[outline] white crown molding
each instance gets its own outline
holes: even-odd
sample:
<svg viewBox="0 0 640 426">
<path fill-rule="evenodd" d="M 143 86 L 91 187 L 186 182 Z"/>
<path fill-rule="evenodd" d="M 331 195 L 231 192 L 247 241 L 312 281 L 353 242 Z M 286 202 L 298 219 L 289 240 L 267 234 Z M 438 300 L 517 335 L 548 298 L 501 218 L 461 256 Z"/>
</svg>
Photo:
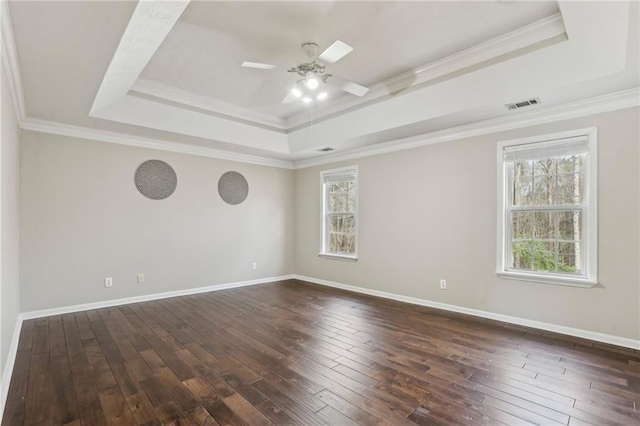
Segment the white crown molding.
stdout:
<svg viewBox="0 0 640 426">
<path fill-rule="evenodd" d="M 209 111 L 228 118 L 237 119 L 249 122 L 249 124 L 258 124 L 270 127 L 275 130 L 281 131 L 286 130 L 284 126 L 284 120 L 278 117 L 267 114 L 259 113 L 228 103 L 217 100 L 213 98 L 173 87 L 166 84 L 143 78 L 138 78 L 131 88 L 134 91 L 177 103 L 190 106 Z"/>
<path fill-rule="evenodd" d="M 547 123 L 561 121 L 584 116 L 638 106 L 640 105 L 640 92 L 639 87 L 577 101 L 515 114 L 511 116 L 497 118 L 450 128 L 374 145 L 328 155 L 320 158 L 294 161 L 294 169 L 300 169 L 382 154 L 434 144 L 505 131 Z"/>
<path fill-rule="evenodd" d="M 13 30 L 8 2 L 4 0 L 0 4 L 1 26 L 1 54 L 4 67 L 7 73 L 7 77 L 16 115 L 19 122 L 23 120 L 26 116 L 26 111 L 21 74 Z"/>
<path fill-rule="evenodd" d="M 126 145 L 208 157 L 253 164 L 289 169 L 299 169 L 409 149 L 432 144 L 445 142 L 564 120 L 632 107 L 640 105 L 640 92 L 638 87 L 631 89 L 550 107 L 537 109 L 532 111 L 516 113 L 511 116 L 498 118 L 451 128 L 342 152 L 308 160 L 290 161 L 230 152 L 217 149 L 196 146 L 156 139 L 146 138 L 119 133 L 30 118 L 26 118 L 20 122 L 21 129 Z"/>
<path fill-rule="evenodd" d="M 482 63 L 520 50 L 561 35 L 567 34 L 561 14 L 558 13 L 518 29 L 453 54 L 418 68 L 414 69 L 373 85 L 365 96 L 359 98 L 352 96 L 344 96 L 316 112 L 315 123 L 345 110 L 355 107 L 392 94 L 397 91 L 406 89 Z M 293 131 L 308 126 L 308 115 L 302 112 L 285 119 L 285 126 L 288 131 Z"/>
<path fill-rule="evenodd" d="M 633 349 L 640 349 L 640 340 L 633 339 L 564 326 L 517 317 L 453 305 L 392 293 L 360 287 L 294 274 L 293 278 L 299 280 L 353 292 L 402 302 L 417 305 L 489 319 L 551 332 Z"/>
<path fill-rule="evenodd" d="M 565 120 L 610 111 L 632 107 L 640 105 L 640 92 L 638 88 L 626 90 L 578 101 L 516 114 L 512 116 L 498 118 L 451 128 L 342 152 L 308 160 L 290 161 L 230 152 L 222 150 L 135 136 L 119 133 L 30 118 L 24 118 L 20 123 L 20 127 L 25 130 L 47 133 L 152 149 L 202 156 L 246 163 L 290 169 L 300 169 L 343 161 L 388 153 L 422 146 L 488 134 L 546 123 Z"/>
<path fill-rule="evenodd" d="M 32 118 L 26 118 L 20 123 L 21 129 L 32 131 L 86 139 L 144 148 L 208 157 L 231 161 L 275 167 L 289 169 L 293 169 L 293 163 L 285 160 L 280 160 L 210 148 L 196 146 L 156 139 L 147 138 L 120 133 L 77 126 Z"/>
<path fill-rule="evenodd" d="M 264 284 L 292 279 L 293 275 L 281 276 L 224 284 L 153 294 L 111 300 L 35 311 L 20 313 L 16 322 L 12 339 L 11 345 L 3 371 L 2 378 L 0 385 L 0 424 L 2 421 L 3 415 L 14 366 L 16 360 L 20 334 L 23 323 L 26 320 L 103 308 L 163 299 L 181 296 L 197 294 L 235 288 Z"/>
</svg>

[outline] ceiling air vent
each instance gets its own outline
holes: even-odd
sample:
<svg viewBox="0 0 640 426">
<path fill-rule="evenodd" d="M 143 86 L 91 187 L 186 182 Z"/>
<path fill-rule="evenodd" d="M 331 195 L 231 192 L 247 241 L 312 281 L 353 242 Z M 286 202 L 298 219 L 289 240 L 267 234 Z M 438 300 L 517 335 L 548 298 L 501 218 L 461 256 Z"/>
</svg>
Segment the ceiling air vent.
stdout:
<svg viewBox="0 0 640 426">
<path fill-rule="evenodd" d="M 329 152 L 334 150 L 334 149 L 330 147 L 327 147 L 319 149 L 316 151 L 321 152 Z"/>
<path fill-rule="evenodd" d="M 541 102 L 539 98 L 533 98 L 531 99 L 515 103 L 506 104 L 505 107 L 509 110 L 514 110 L 529 106 L 534 105 L 540 104 Z"/>
</svg>

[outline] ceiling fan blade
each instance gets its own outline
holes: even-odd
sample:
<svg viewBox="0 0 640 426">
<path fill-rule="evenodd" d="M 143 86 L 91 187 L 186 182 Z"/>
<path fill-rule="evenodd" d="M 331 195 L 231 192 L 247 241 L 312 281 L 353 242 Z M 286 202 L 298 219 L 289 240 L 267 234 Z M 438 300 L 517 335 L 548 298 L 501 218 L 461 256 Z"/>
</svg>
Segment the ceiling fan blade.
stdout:
<svg viewBox="0 0 640 426">
<path fill-rule="evenodd" d="M 241 66 L 243 67 L 260 69 L 269 70 L 274 69 L 279 67 L 276 65 L 260 63 L 252 62 L 245 62 L 247 61 L 243 62 Z"/>
<path fill-rule="evenodd" d="M 282 101 L 282 103 L 291 103 L 297 100 L 298 99 L 290 90 L 287 95 Z"/>
<path fill-rule="evenodd" d="M 364 96 L 369 90 L 369 88 L 335 76 L 330 77 L 327 82 L 327 83 L 339 89 L 360 97 Z"/>
<path fill-rule="evenodd" d="M 333 64 L 351 52 L 354 48 L 339 40 L 337 40 L 320 54 L 318 58 L 324 62 L 329 64 Z"/>
</svg>

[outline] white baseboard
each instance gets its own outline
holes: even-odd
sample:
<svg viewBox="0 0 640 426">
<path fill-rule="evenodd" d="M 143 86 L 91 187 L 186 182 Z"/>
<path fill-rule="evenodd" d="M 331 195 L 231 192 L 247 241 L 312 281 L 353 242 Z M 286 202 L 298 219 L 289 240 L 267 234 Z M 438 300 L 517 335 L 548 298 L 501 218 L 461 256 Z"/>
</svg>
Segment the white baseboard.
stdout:
<svg viewBox="0 0 640 426">
<path fill-rule="evenodd" d="M 484 311 L 447 304 L 387 292 L 360 287 L 304 276 L 294 274 L 293 278 L 299 280 L 321 285 L 337 288 L 349 291 L 403 302 L 418 305 L 499 321 L 576 337 L 623 347 L 634 349 L 640 349 L 640 340 L 637 340 L 616 336 L 580 329 L 532 320 Z"/>
<path fill-rule="evenodd" d="M 292 279 L 294 275 L 285 275 L 260 279 L 202 287 L 159 293 L 110 300 L 69 306 L 26 312 L 20 314 L 23 320 L 38 318 L 102 308 L 123 305 L 168 298 L 222 290 L 255 285 L 268 283 L 285 280 Z"/>
<path fill-rule="evenodd" d="M 0 385 L 0 424 L 2 421 L 3 415 L 14 366 L 16 361 L 17 351 L 21 329 L 24 320 L 32 319 L 69 313 L 142 302 L 215 291 L 269 283 L 291 279 L 295 276 L 292 275 L 281 276 L 224 284 L 167 292 L 104 301 L 49 309 L 20 313 L 17 319 L 13 337 L 7 359 L 3 370 L 2 379 Z"/>
<path fill-rule="evenodd" d="M 7 397 L 11 378 L 17 355 L 17 351 L 23 320 L 19 314 L 15 325 L 10 347 L 4 367 L 2 371 L 2 379 L 0 385 L 0 422 L 2 422 Z"/>
</svg>

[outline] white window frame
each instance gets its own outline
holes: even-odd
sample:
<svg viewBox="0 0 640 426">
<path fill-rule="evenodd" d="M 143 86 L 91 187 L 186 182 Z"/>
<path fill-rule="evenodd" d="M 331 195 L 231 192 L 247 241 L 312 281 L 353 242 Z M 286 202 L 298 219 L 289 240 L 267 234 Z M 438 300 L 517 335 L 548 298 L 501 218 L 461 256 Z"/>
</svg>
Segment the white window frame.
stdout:
<svg viewBox="0 0 640 426">
<path fill-rule="evenodd" d="M 360 226 L 358 217 L 359 203 L 358 165 L 353 166 L 343 167 L 320 172 L 320 198 L 321 210 L 320 245 L 319 256 L 323 258 L 330 259 L 350 261 L 358 261 L 359 231 Z M 328 198 L 328 188 L 324 182 L 325 175 L 343 172 L 352 172 L 355 174 L 355 210 L 354 214 L 356 227 L 355 234 L 355 250 L 353 254 L 344 254 L 327 252 L 328 224 L 328 216 L 327 212 Z"/>
<path fill-rule="evenodd" d="M 500 278 L 589 288 L 598 284 L 597 275 L 597 254 L 598 250 L 597 235 L 597 127 L 588 128 L 507 141 L 499 142 L 497 152 L 498 185 L 497 210 L 498 214 L 497 233 L 497 262 L 496 273 Z M 504 148 L 520 145 L 558 140 L 573 137 L 586 137 L 588 141 L 588 151 L 584 164 L 584 177 L 583 228 L 584 232 L 583 241 L 583 251 L 585 255 L 585 267 L 583 276 L 576 277 L 548 272 L 529 272 L 510 270 L 507 266 L 511 264 L 510 253 L 511 227 L 507 221 L 510 211 L 508 207 L 510 182 L 509 169 L 504 158 Z"/>
</svg>

